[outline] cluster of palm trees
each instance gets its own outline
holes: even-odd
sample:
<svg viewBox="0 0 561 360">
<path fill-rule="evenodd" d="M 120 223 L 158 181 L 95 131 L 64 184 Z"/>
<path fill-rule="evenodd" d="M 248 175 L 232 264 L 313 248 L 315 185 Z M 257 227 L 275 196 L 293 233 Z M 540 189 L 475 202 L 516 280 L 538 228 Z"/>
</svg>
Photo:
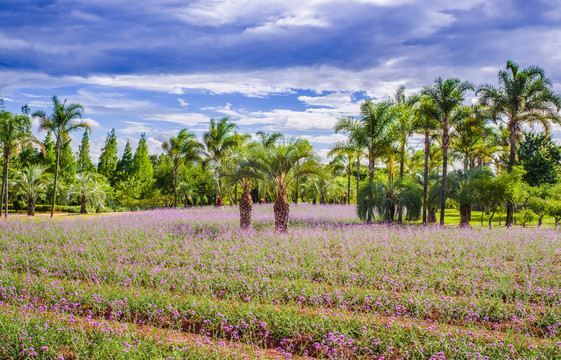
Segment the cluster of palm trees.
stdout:
<svg viewBox="0 0 561 360">
<path fill-rule="evenodd" d="M 335 132 L 348 134 L 347 141 L 335 144 L 331 153 L 344 154 L 350 162 L 353 157 L 358 165 L 362 156 L 368 159 L 369 186 L 359 196 L 359 215 L 365 217 L 368 222 L 372 221 L 374 204 L 381 210 L 380 199 L 389 204 L 386 208 L 390 210 L 397 205 L 398 221 L 402 221 L 402 211 L 407 201 L 411 200 L 410 187 L 404 179 L 404 162 L 406 158 L 406 147 L 413 133 L 424 136 L 424 158 L 422 202 L 423 223 L 432 222 L 429 204 L 431 175 L 429 169 L 437 151 L 441 161 L 441 170 L 437 177 L 441 194 L 432 197 L 440 200 L 440 225 L 444 224 L 450 149 L 455 160 L 462 162 L 464 175 L 477 165 L 494 165 L 499 170 L 504 166 L 510 173 L 516 164 L 516 148 L 522 125 L 540 124 L 548 133 L 551 123 L 560 123 L 561 98 L 551 90 L 551 82 L 540 67 L 532 67 L 522 70 L 512 61 L 508 61 L 505 69 L 498 72 L 499 86 L 485 85 L 477 87 L 468 82 L 463 82 L 456 78 L 436 79 L 434 83 L 422 89 L 420 93 L 410 97 L 405 97 L 403 86 L 397 90 L 395 99 L 375 103 L 368 100 L 362 103 L 360 117 L 346 117 L 339 119 L 334 128 Z M 387 162 L 388 180 L 384 194 L 380 194 L 380 187 L 373 183 L 375 164 L 379 159 Z M 500 152 L 500 142 L 501 132 L 508 134 L 508 158 L 505 162 Z M 478 101 L 472 107 L 464 104 L 468 91 L 474 91 Z M 509 201 L 507 207 L 507 226 L 513 223 L 514 203 Z M 393 181 L 393 169 L 396 157 L 400 165 L 398 182 Z M 393 186 L 402 188 L 401 195 L 392 190 Z M 436 139 L 438 146 L 433 144 Z"/>
</svg>

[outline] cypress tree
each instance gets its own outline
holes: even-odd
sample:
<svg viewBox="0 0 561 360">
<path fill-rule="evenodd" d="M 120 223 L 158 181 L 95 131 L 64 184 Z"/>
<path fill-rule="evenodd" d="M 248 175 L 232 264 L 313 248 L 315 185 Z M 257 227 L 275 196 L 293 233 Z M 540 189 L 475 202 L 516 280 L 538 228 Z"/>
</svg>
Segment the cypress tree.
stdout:
<svg viewBox="0 0 561 360">
<path fill-rule="evenodd" d="M 134 176 L 141 181 L 144 182 L 150 181 L 152 179 L 154 171 L 152 163 L 150 158 L 148 154 L 148 150 L 146 142 L 146 135 L 144 132 L 141 136 L 137 149 L 132 160 L 130 172 Z"/>
<path fill-rule="evenodd" d="M 132 148 L 128 139 L 122 157 L 118 162 L 116 169 L 117 175 L 118 173 L 119 180 L 125 180 L 130 174 L 133 156 L 132 152 Z"/>
<path fill-rule="evenodd" d="M 43 140 L 43 144 L 45 148 L 45 153 L 43 159 L 43 164 L 48 167 L 48 171 L 53 172 L 54 170 L 56 160 L 55 145 L 56 145 L 54 139 L 53 141 L 52 133 L 49 131 L 46 136 L 44 142 Z"/>
<path fill-rule="evenodd" d="M 59 167 L 60 175 L 66 184 L 74 182 L 75 174 L 77 169 L 75 156 L 70 145 L 72 139 L 68 139 L 68 136 L 66 135 L 62 143 L 60 155 L 60 163 Z"/>
<path fill-rule="evenodd" d="M 89 136 L 87 131 L 85 131 L 82 139 L 81 144 L 79 147 L 79 151 L 77 155 L 77 169 L 79 173 L 88 173 L 94 170 L 94 167 L 90 157 Z"/>
<path fill-rule="evenodd" d="M 114 127 L 107 135 L 99 160 L 98 165 L 98 173 L 103 174 L 108 180 L 113 181 L 114 180 L 116 167 L 118 161 L 117 150 L 117 139 Z"/>
</svg>

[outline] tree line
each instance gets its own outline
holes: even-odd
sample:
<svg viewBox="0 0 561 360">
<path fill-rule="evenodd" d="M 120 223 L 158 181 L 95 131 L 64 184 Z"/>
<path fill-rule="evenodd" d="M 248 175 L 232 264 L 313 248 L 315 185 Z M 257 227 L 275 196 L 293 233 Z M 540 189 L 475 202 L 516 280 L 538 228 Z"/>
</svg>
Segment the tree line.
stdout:
<svg viewBox="0 0 561 360">
<path fill-rule="evenodd" d="M 460 208 L 460 225 L 469 224 L 472 209 L 476 207 L 488 214 L 490 224 L 496 213 L 506 212 L 505 224 L 510 227 L 518 215 L 522 225 L 536 217 L 553 216 L 557 224 L 561 214 L 561 192 L 558 183 L 561 152 L 549 133 L 551 124 L 560 122 L 561 98 L 553 92 L 550 81 L 540 67 L 521 69 L 512 61 L 508 61 L 505 69 L 498 72 L 498 84 L 476 86 L 455 78 L 437 79 L 417 94 L 406 96 L 404 87 L 398 88 L 393 99 L 363 101 L 359 115 L 342 117 L 335 123 L 334 132 L 348 135 L 346 141 L 334 144 L 330 150 L 328 163 L 323 163 L 308 141 L 285 137 L 280 133 L 259 132 L 254 136 L 237 132 L 237 125 L 228 118 L 210 119 L 208 129 L 200 140 L 186 128 L 162 144 L 163 154 L 149 155 L 146 136 L 142 134 L 136 150 L 127 141 L 122 157 L 118 158 L 117 137 L 114 129 L 109 131 L 96 166 L 91 160 L 89 144 L 90 126 L 82 120 L 83 106 L 53 98 L 53 112 L 48 115 L 41 111 L 31 112 L 28 106 L 23 106 L 21 114 L 0 113 L 0 144 L 3 150 L 2 199 L 1 212 L 8 217 L 8 204 L 17 209 L 27 207 L 29 215 L 33 215 L 38 202 L 49 205 L 52 217 L 57 206 L 73 205 L 82 213 L 100 211 L 168 206 L 177 207 L 179 202 L 185 206 L 229 203 L 240 207 L 240 225 L 250 227 L 252 203 L 274 202 L 276 228 L 284 232 L 288 227 L 289 202 L 305 201 L 315 203 L 356 203 L 359 216 L 368 222 L 381 218 L 387 221 L 421 220 L 425 223 L 437 222 L 436 215 L 440 210 L 440 224 L 444 224 L 445 209 L 451 206 Z M 36 118 L 47 135 L 41 142 L 31 134 L 31 118 Z M 70 144 L 69 133 L 84 130 L 78 153 L 73 153 Z M 534 132 L 522 126 L 539 124 L 543 131 Z M 475 96 L 474 104 L 467 105 L 465 98 L 471 91 Z M 458 165 L 456 170 L 449 172 L 449 164 Z M 421 139 L 422 149 L 417 149 L 416 139 Z"/>
</svg>

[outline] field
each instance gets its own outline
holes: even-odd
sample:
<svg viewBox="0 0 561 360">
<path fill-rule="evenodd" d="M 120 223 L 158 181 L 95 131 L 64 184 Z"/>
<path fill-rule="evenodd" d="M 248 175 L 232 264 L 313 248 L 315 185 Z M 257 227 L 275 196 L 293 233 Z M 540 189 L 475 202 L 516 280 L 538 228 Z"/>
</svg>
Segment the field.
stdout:
<svg viewBox="0 0 561 360">
<path fill-rule="evenodd" d="M 244 359 L 322 358 L 327 359 L 516 359 L 520 358 L 561 359 L 561 233 L 551 228 L 474 228 L 371 225 L 357 224 L 354 206 L 291 206 L 291 227 L 287 235 L 273 232 L 272 208 L 268 205 L 254 207 L 254 230 L 239 231 L 237 208 L 150 211 L 96 216 L 1 220 L 0 230 L 0 359 Z"/>
</svg>

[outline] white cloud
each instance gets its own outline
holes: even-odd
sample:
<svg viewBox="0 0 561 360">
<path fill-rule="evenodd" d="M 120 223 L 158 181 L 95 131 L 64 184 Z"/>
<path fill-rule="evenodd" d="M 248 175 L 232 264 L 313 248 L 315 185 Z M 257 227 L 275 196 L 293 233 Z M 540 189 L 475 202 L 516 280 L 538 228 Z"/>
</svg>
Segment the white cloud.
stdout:
<svg viewBox="0 0 561 360">
<path fill-rule="evenodd" d="M 188 127 L 195 126 L 199 124 L 209 122 L 209 117 L 203 114 L 195 113 L 162 113 L 160 114 L 153 114 L 141 115 L 144 120 L 151 121 L 160 121 L 174 123 L 182 125 Z"/>
</svg>

